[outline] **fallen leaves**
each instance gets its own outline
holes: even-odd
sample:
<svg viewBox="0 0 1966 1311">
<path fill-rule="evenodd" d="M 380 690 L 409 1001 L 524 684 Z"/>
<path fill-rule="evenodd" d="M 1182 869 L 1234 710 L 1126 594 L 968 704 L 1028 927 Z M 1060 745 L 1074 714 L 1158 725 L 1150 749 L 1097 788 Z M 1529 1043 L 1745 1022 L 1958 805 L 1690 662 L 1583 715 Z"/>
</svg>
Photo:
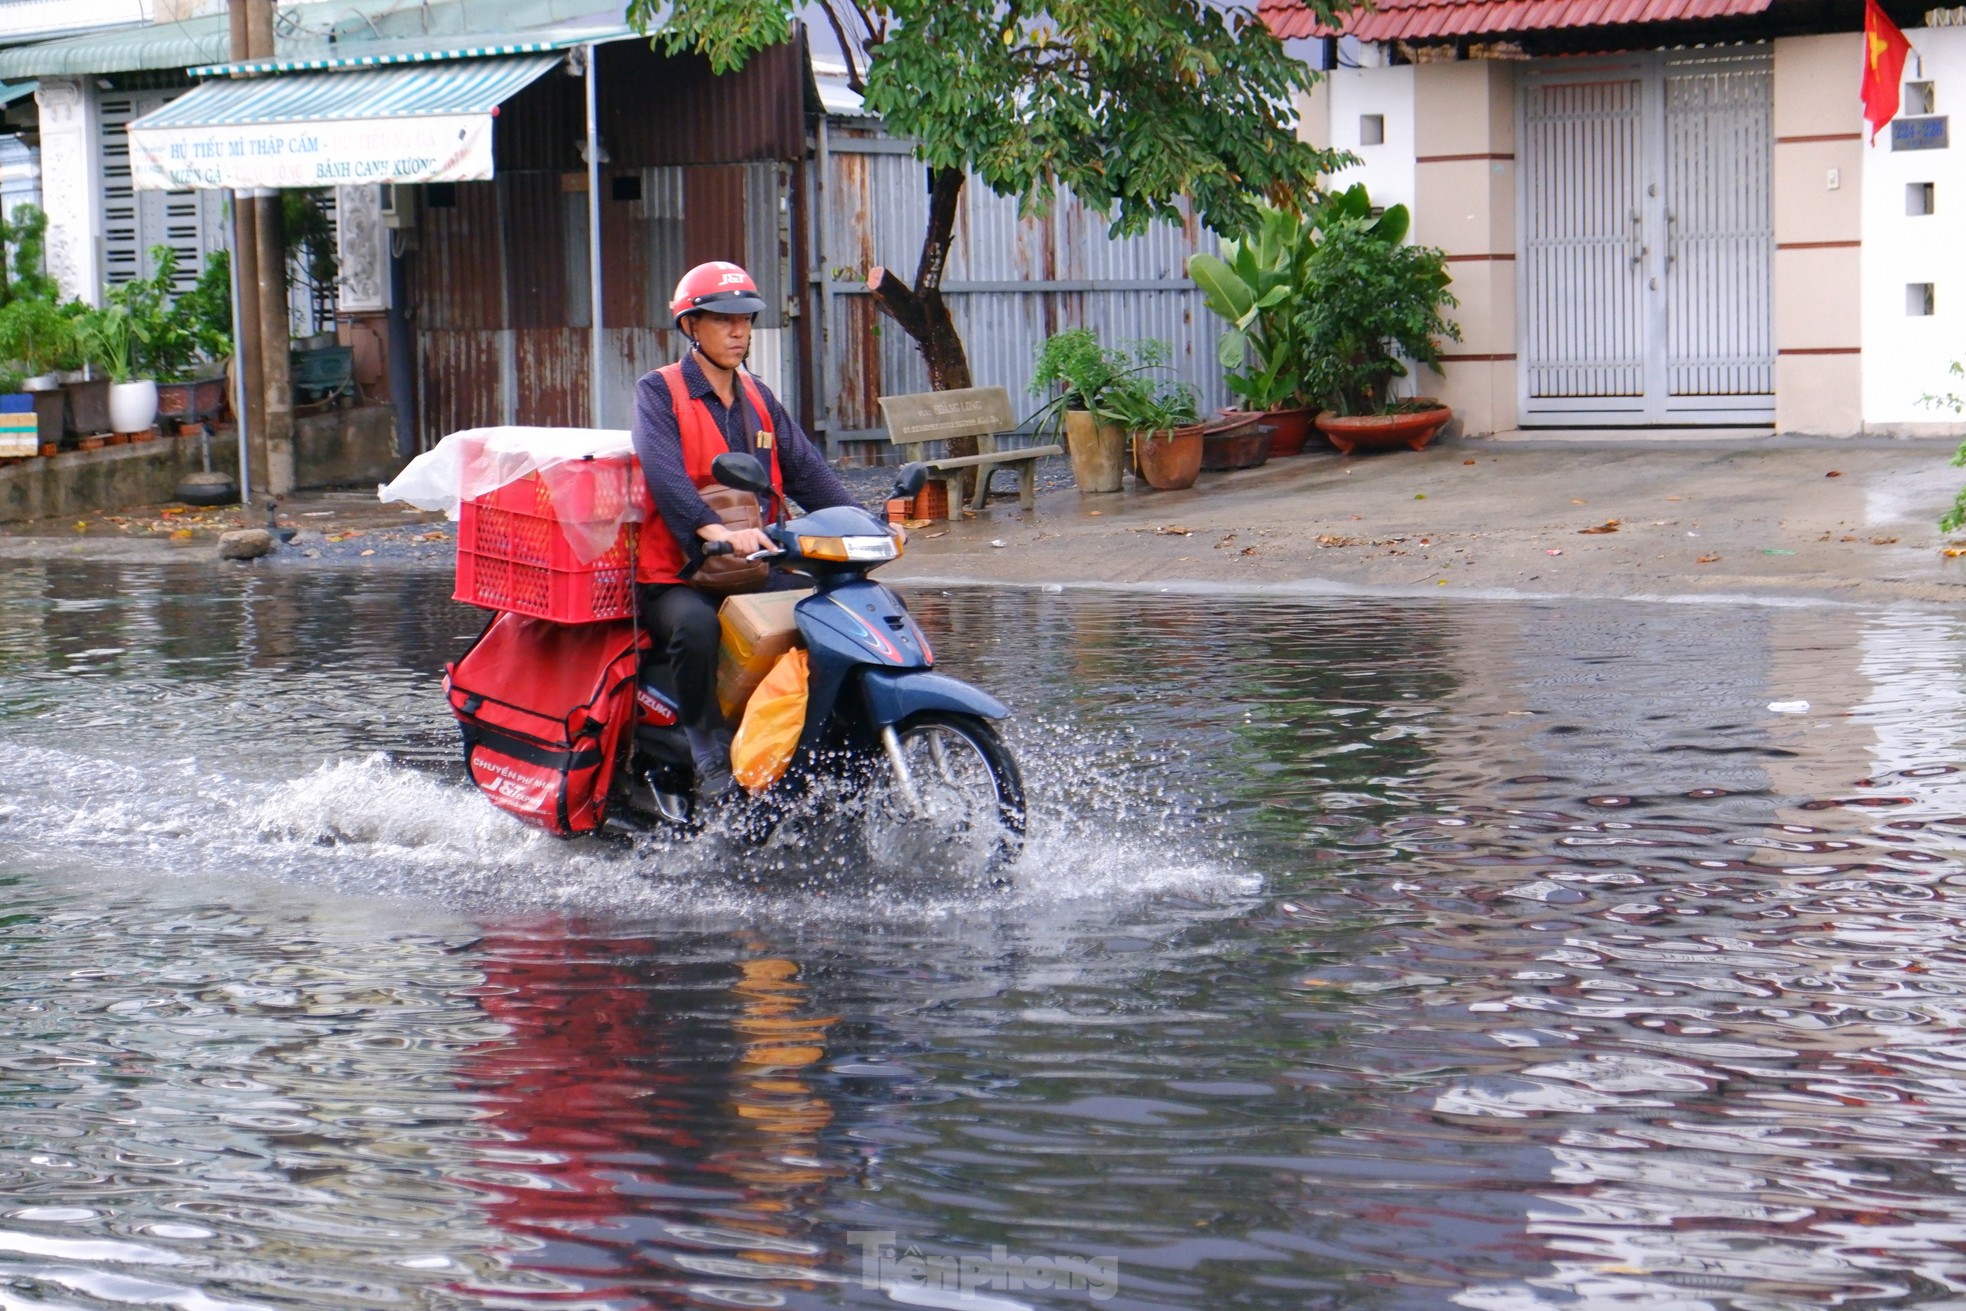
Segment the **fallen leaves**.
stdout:
<svg viewBox="0 0 1966 1311">
<path fill-rule="evenodd" d="M 1722 557 L 1717 554 L 1709 554 L 1697 557 L 1696 563 L 1704 565 L 1714 563 L 1720 561 Z"/>
<path fill-rule="evenodd" d="M 1843 476 L 1842 471 L 1838 470 L 1831 470 L 1826 472 L 1825 477 L 1831 479 Z"/>
<path fill-rule="evenodd" d="M 1900 538 L 1893 536 L 1877 536 L 1869 539 L 1869 544 L 1879 546 L 1897 544 Z"/>
<path fill-rule="evenodd" d="M 1966 547 L 1945 547 L 1942 553 L 1945 558 L 1959 558 L 1966 555 Z"/>
<path fill-rule="evenodd" d="M 1177 536 L 1185 537 L 1194 535 L 1194 530 L 1180 525 L 1164 525 L 1154 530 L 1156 535 Z"/>
<path fill-rule="evenodd" d="M 1333 534 L 1319 534 L 1315 540 L 1319 548 L 1339 548 L 1363 546 L 1382 547 L 1395 547 L 1407 544 L 1409 539 L 1404 535 L 1378 539 L 1374 539 Z"/>
<path fill-rule="evenodd" d="M 1616 519 L 1610 519 L 1599 525 L 1585 528 L 1578 530 L 1580 535 L 1593 535 L 1614 533 L 1618 531 L 1621 525 L 1621 521 Z"/>
</svg>

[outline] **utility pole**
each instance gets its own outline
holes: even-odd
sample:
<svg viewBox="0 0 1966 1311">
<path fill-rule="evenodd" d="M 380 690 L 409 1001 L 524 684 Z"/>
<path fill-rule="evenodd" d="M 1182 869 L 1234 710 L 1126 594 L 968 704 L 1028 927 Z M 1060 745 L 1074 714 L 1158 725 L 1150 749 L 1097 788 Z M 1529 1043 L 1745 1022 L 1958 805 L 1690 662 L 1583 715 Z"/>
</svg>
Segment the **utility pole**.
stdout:
<svg viewBox="0 0 1966 1311">
<path fill-rule="evenodd" d="M 264 398 L 259 327 L 256 209 L 246 192 L 235 189 L 230 194 L 233 222 L 231 259 L 234 288 L 234 360 L 236 417 L 244 437 L 240 478 L 242 503 L 250 503 L 254 482 L 265 485 L 267 465 Z M 250 58 L 248 0 L 229 0 L 230 56 L 235 62 Z"/>
<path fill-rule="evenodd" d="M 253 234 L 256 252 L 256 280 L 262 389 L 265 489 L 275 496 L 291 492 L 295 484 L 294 437 L 290 361 L 290 321 L 286 278 L 287 260 L 281 192 L 262 188 L 248 203 L 254 211 Z M 244 0 L 249 59 L 269 59 L 275 56 L 274 0 Z"/>
</svg>

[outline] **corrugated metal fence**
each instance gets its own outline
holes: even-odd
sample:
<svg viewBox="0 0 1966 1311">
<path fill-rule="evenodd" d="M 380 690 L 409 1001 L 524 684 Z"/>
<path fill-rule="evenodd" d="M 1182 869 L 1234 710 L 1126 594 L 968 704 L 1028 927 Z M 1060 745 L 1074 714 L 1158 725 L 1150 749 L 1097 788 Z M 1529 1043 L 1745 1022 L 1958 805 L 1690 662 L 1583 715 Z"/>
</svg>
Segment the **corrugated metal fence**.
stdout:
<svg viewBox="0 0 1966 1311">
<path fill-rule="evenodd" d="M 1019 413 L 1029 415 L 1044 401 L 1028 391 L 1037 352 L 1048 335 L 1065 328 L 1091 326 L 1110 346 L 1153 337 L 1171 344 L 1173 375 L 1198 386 L 1205 411 L 1230 402 L 1215 351 L 1224 324 L 1209 312 L 1185 270 L 1189 254 L 1217 250 L 1218 240 L 1191 217 L 1181 224 L 1158 223 L 1141 237 L 1112 241 L 1105 220 L 1067 193 L 1041 218 L 1020 218 L 1016 200 L 996 196 L 974 178 L 965 186 L 943 288 L 964 341 L 975 384 L 1006 386 Z M 878 312 L 864 284 L 869 268 L 883 265 L 910 279 L 915 271 L 927 217 L 927 172 L 907 143 L 884 136 L 866 119 L 824 119 L 811 175 L 818 181 L 812 204 L 814 302 L 825 332 L 812 351 L 816 425 L 827 433 L 832 455 L 862 461 L 888 455 L 877 404 L 879 396 L 928 391 L 927 371 L 908 336 Z"/>
</svg>

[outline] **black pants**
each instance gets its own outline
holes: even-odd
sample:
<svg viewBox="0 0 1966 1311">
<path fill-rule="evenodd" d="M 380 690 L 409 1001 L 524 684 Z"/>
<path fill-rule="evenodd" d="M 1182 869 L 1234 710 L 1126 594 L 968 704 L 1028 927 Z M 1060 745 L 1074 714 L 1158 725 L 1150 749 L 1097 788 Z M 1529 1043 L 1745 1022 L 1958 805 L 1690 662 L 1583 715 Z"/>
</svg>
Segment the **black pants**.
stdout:
<svg viewBox="0 0 1966 1311">
<path fill-rule="evenodd" d="M 721 634 L 718 610 L 722 600 L 686 585 L 638 584 L 636 590 L 639 619 L 652 638 L 651 659 L 667 659 L 683 727 L 707 734 L 728 730 L 714 689 Z M 782 590 L 811 586 L 809 579 L 774 570 L 764 590 Z"/>
</svg>

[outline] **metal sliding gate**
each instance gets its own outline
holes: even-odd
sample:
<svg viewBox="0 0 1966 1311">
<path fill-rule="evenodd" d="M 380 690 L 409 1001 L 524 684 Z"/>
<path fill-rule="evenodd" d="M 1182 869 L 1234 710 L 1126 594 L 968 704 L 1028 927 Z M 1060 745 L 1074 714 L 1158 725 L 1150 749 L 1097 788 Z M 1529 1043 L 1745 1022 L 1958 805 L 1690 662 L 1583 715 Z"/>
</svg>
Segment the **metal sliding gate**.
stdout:
<svg viewBox="0 0 1966 1311">
<path fill-rule="evenodd" d="M 1768 53 L 1748 48 L 1738 51 L 1640 54 L 1534 69 L 1523 80 L 1520 126 L 1520 413 L 1531 426 L 1755 424 L 1773 421 L 1772 249 L 1772 65 Z"/>
</svg>

